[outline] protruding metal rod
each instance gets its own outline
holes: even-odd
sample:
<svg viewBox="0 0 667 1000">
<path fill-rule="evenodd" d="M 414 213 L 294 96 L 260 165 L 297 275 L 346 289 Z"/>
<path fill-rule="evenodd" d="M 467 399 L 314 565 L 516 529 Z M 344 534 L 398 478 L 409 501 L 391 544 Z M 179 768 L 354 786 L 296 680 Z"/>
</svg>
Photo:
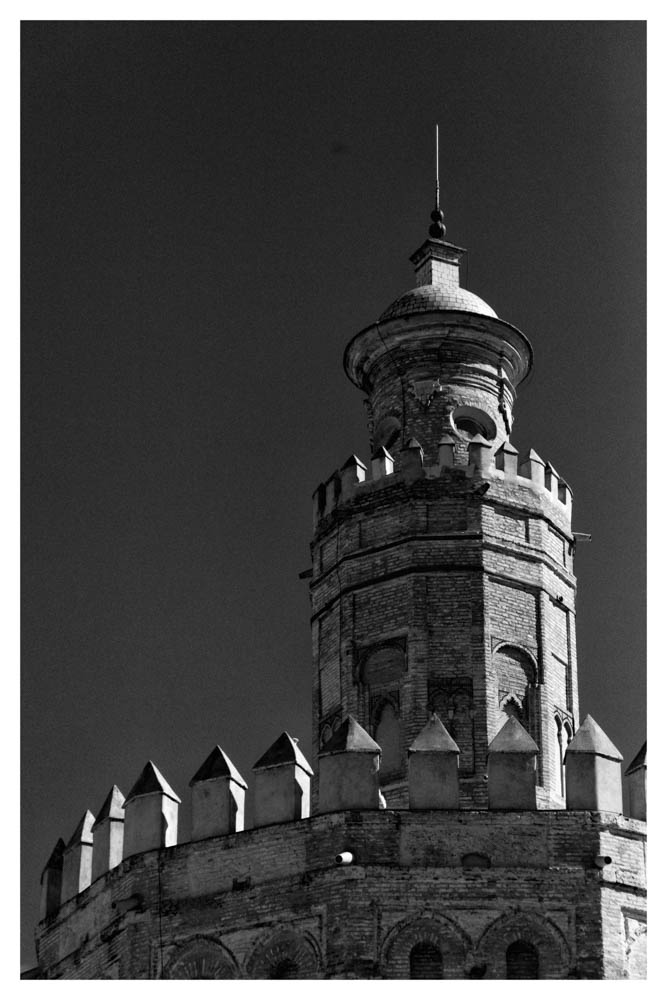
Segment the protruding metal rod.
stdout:
<svg viewBox="0 0 667 1000">
<path fill-rule="evenodd" d="M 436 123 L 435 129 L 436 151 L 436 179 L 435 202 L 435 206 L 436 210 L 440 208 L 439 203 L 439 125 Z"/>
<path fill-rule="evenodd" d="M 431 214 L 432 225 L 429 228 L 429 237 L 440 240 L 444 239 L 446 233 L 446 229 L 443 222 L 443 215 L 440 209 L 439 170 L 439 127 L 436 123 L 436 130 L 435 134 L 436 144 L 436 173 L 435 196 L 435 206 Z"/>
</svg>

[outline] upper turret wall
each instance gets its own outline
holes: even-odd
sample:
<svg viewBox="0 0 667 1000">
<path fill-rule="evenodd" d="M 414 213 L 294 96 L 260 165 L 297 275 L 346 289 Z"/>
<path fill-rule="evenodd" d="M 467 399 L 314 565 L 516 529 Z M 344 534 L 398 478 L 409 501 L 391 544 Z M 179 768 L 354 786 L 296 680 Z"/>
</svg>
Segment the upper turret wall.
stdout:
<svg viewBox="0 0 667 1000">
<path fill-rule="evenodd" d="M 500 319 L 481 299 L 459 286 L 459 259 L 465 251 L 439 240 L 428 239 L 412 259 L 416 265 L 417 287 L 399 297 L 381 316 L 379 320 L 356 335 L 347 346 L 343 362 L 349 378 L 367 394 L 371 420 L 373 449 L 383 446 L 395 449 L 412 437 L 419 439 L 428 462 L 436 460 L 438 443 L 443 433 L 452 433 L 463 445 L 479 432 L 497 448 L 510 436 L 517 385 L 527 376 L 532 364 L 532 350 L 526 337 L 514 327 Z"/>
</svg>

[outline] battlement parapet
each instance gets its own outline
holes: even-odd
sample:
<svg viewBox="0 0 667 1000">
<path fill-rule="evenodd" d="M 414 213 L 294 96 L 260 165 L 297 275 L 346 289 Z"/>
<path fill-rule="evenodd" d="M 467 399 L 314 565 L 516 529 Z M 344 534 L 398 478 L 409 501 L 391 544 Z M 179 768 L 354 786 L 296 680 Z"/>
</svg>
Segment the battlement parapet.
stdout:
<svg viewBox="0 0 667 1000">
<path fill-rule="evenodd" d="M 476 928 L 467 947 L 465 968 L 474 966 L 478 952 L 489 958 L 488 938 L 501 912 L 516 926 L 517 916 L 544 931 L 553 915 L 584 913 L 584 918 L 599 912 L 601 890 L 639 903 L 645 879 L 645 823 L 609 813 L 563 810 L 460 811 L 428 808 L 418 810 L 344 809 L 295 822 L 191 842 L 130 857 L 38 926 L 38 958 L 46 978 L 197 978 L 191 971 L 177 975 L 174 965 L 190 944 L 210 944 L 211 928 L 223 939 L 219 951 L 233 961 L 233 971 L 213 978 L 270 978 L 256 958 L 274 945 L 275 935 L 297 932 L 296 942 L 320 941 L 319 963 L 308 979 L 335 974 L 340 939 L 316 932 L 324 917 L 325 930 L 337 925 L 326 915 L 334 913 L 345 945 L 355 946 L 363 917 L 369 941 L 375 941 L 380 920 L 381 936 L 373 953 L 384 977 L 397 977 L 391 965 L 391 943 L 429 899 L 429 911 L 443 912 L 449 929 L 453 921 Z M 553 972 L 553 978 L 565 978 L 578 953 L 570 920 L 562 924 L 570 942 L 570 957 Z M 109 941 L 126 937 L 135 947 L 109 949 Z M 347 926 L 340 913 L 356 915 Z M 501 964 L 507 944 L 497 945 Z M 463 978 L 463 965 L 452 974 Z M 438 900 L 446 886 L 446 901 Z M 601 871 L 599 859 L 609 860 Z M 550 950 L 541 949 L 545 962 Z M 502 968 L 493 978 L 504 978 Z M 398 914 L 396 900 L 404 902 Z"/>
<path fill-rule="evenodd" d="M 437 465 L 424 465 L 424 450 L 416 438 L 411 438 L 397 455 L 393 456 L 385 447 L 381 447 L 372 454 L 370 477 L 366 465 L 354 454 L 323 483 L 318 486 L 313 495 L 313 528 L 316 533 L 338 507 L 344 505 L 358 497 L 398 482 L 409 484 L 421 478 L 431 479 L 450 476 L 453 470 L 464 471 L 468 475 L 530 489 L 556 508 L 560 520 L 564 515 L 568 525 L 571 520 L 573 496 L 571 488 L 549 462 L 545 462 L 532 448 L 522 456 L 509 441 L 504 442 L 494 453 L 492 444 L 480 434 L 475 435 L 462 450 L 461 443 L 452 435 L 445 433 L 439 441 Z"/>
<path fill-rule="evenodd" d="M 87 809 L 67 844 L 59 840 L 42 874 L 42 920 L 53 920 L 63 906 L 130 859 L 155 851 L 176 847 L 179 798 L 155 765 L 149 760 L 125 801 L 115 785 L 106 799 L 97 822 Z M 385 809 L 378 776 L 382 747 L 349 715 L 320 752 L 320 814 L 350 810 Z M 283 732 L 254 765 L 254 829 L 297 823 L 310 818 L 310 780 L 314 773 L 294 738 Z M 565 760 L 566 809 L 621 814 L 621 756 L 595 722 L 588 716 L 574 736 Z M 191 780 L 193 813 L 191 842 L 200 843 L 213 837 L 235 836 L 245 831 L 243 802 L 247 784 L 225 752 L 216 746 Z M 409 810 L 445 810 L 463 815 L 470 810 L 458 810 L 458 747 L 437 715 L 431 713 L 429 722 L 410 747 L 408 776 Z M 489 813 L 513 810 L 538 811 L 535 792 L 537 746 L 515 717 L 510 717 L 488 745 Z M 645 814 L 645 798 L 638 809 L 640 820 Z M 109 836 L 109 821 L 115 826 L 112 840 Z M 645 775 L 645 748 L 641 764 Z"/>
</svg>

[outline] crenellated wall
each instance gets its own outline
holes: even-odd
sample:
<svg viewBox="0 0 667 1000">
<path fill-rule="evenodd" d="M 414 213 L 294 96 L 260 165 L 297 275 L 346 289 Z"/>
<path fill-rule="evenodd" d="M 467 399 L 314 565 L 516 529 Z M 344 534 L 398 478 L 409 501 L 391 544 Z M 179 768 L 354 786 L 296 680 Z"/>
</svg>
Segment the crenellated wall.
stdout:
<svg viewBox="0 0 667 1000">
<path fill-rule="evenodd" d="M 453 470 L 465 471 L 467 478 L 478 477 L 498 483 L 505 483 L 513 490 L 531 490 L 533 494 L 549 504 L 547 509 L 553 521 L 552 530 L 557 538 L 560 532 L 569 532 L 572 509 L 572 492 L 567 482 L 532 450 L 521 459 L 509 441 L 496 448 L 482 438 L 468 442 L 458 442 L 452 435 L 441 436 L 437 460 L 433 465 L 425 463 L 423 449 L 418 441 L 394 454 L 383 448 L 374 453 L 370 471 L 362 460 L 352 455 L 345 464 L 316 489 L 313 495 L 313 524 L 316 537 L 321 530 L 326 529 L 326 518 L 340 505 L 401 482 L 409 484 L 420 478 L 432 479 L 452 477 Z M 509 532 L 513 539 L 521 542 L 523 533 L 513 522 Z M 559 541 L 550 541 L 549 546 L 557 560 L 562 556 Z M 512 504 L 515 494 L 506 491 L 505 499 Z M 526 501 L 526 494 L 522 492 L 520 496 Z"/>
<path fill-rule="evenodd" d="M 452 434 L 440 439 L 437 465 L 427 464 L 419 442 L 413 438 L 395 456 L 382 447 L 374 453 L 369 469 L 354 455 L 315 491 L 311 594 L 315 698 L 313 725 L 314 753 L 347 712 L 354 714 L 375 738 L 384 734 L 383 787 L 389 806 L 405 806 L 407 750 L 432 709 L 440 712 L 461 745 L 462 808 L 486 806 L 485 761 L 487 746 L 508 714 L 516 714 L 539 745 L 539 801 L 545 808 L 563 805 L 563 754 L 578 722 L 573 560 L 575 539 L 571 529 L 572 493 L 566 482 L 532 450 L 521 460 L 509 440 L 496 449 L 481 435 L 464 444 Z"/>
<path fill-rule="evenodd" d="M 307 927 L 308 948 L 301 942 L 296 960 L 302 978 L 329 976 L 366 968 L 366 977 L 405 977 L 403 944 L 389 944 L 412 911 L 416 920 L 441 920 L 452 921 L 459 908 L 460 940 L 444 978 L 466 975 L 477 964 L 488 969 L 488 978 L 505 978 L 496 947 L 482 941 L 499 919 L 541 920 L 531 939 L 541 946 L 542 978 L 563 978 L 577 968 L 582 975 L 599 978 L 600 967 L 589 964 L 590 926 L 616 942 L 621 904 L 636 937 L 643 912 L 645 823 L 621 817 L 621 755 L 589 715 L 572 739 L 564 767 L 570 770 L 566 809 L 537 811 L 537 745 L 515 717 L 510 717 L 486 750 L 489 811 L 460 810 L 459 748 L 435 713 L 409 748 L 409 810 L 388 810 L 380 788 L 381 746 L 349 715 L 320 752 L 320 815 L 310 819 L 310 766 L 293 738 L 283 732 L 253 767 L 255 830 L 244 830 L 245 781 L 227 755 L 216 746 L 191 780 L 193 827 L 190 843 L 175 843 L 180 799 L 151 761 L 145 766 L 126 799 L 115 785 L 96 819 L 87 810 L 66 846 L 60 840 L 42 875 L 43 918 L 37 930 L 38 957 L 43 978 L 273 978 L 274 945 L 267 945 L 267 926 L 294 942 Z M 202 937 L 220 945 L 216 975 L 184 975 L 182 948 L 194 948 L 187 961 L 214 960 Z M 616 976 L 624 976 L 623 948 L 604 952 Z M 546 932 L 557 911 L 568 945 Z M 589 929 L 578 944 L 575 928 L 582 920 Z M 600 892 L 600 882 L 619 891 L 615 897 Z M 110 852 L 109 822 L 115 824 L 114 850 Z M 427 899 L 442 901 L 425 908 Z"/>
<path fill-rule="evenodd" d="M 45 978 L 411 978 L 410 956 L 417 945 L 430 944 L 442 958 L 441 978 L 507 978 L 507 948 L 517 938 L 535 943 L 541 978 L 621 978 L 641 972 L 641 934 L 644 823 L 610 814 L 562 810 L 533 812 L 381 811 L 354 810 L 188 843 L 128 857 L 38 927 L 38 954 Z M 336 859 L 344 850 L 353 856 L 350 865 L 337 864 Z M 600 870 L 595 860 L 603 854 L 612 860 Z"/>
</svg>

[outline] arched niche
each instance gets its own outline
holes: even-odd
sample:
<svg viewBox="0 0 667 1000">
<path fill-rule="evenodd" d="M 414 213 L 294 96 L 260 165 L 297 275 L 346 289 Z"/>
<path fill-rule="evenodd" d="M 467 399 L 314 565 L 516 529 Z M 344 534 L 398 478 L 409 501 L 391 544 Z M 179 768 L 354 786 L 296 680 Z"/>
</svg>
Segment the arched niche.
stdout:
<svg viewBox="0 0 667 1000">
<path fill-rule="evenodd" d="M 425 973 L 440 970 L 439 979 L 462 979 L 471 945 L 470 940 L 463 930 L 453 920 L 440 914 L 431 913 L 408 917 L 394 926 L 387 934 L 381 948 L 381 970 L 384 979 L 430 978 Z"/>
<path fill-rule="evenodd" d="M 383 642 L 366 651 L 360 658 L 359 678 L 362 684 L 375 689 L 390 686 L 395 687 L 403 676 L 407 667 L 405 640 L 399 640 Z"/>
<path fill-rule="evenodd" d="M 541 914 L 530 911 L 520 911 L 502 915 L 490 924 L 483 933 L 476 951 L 476 962 L 487 965 L 486 978 L 505 980 L 508 974 L 508 949 L 515 948 L 510 954 L 517 958 L 519 941 L 531 946 L 537 954 L 539 979 L 567 979 L 571 961 L 570 947 L 562 933 L 551 920 Z"/>
<path fill-rule="evenodd" d="M 164 972 L 164 979 L 236 979 L 239 975 L 238 965 L 232 953 L 219 942 L 212 938 L 199 936 L 176 947 L 170 956 Z"/>
<path fill-rule="evenodd" d="M 493 653 L 493 668 L 497 685 L 498 725 L 502 725 L 506 716 L 513 715 L 531 734 L 535 736 L 535 707 L 532 703 L 538 680 L 537 664 L 533 656 L 525 649 L 519 646 L 504 642 L 497 645 Z"/>
<path fill-rule="evenodd" d="M 272 932 L 257 942 L 246 964 L 248 979 L 312 979 L 321 978 L 321 958 L 319 948 L 312 936 L 306 932 L 301 933 L 286 928 Z"/>
</svg>

